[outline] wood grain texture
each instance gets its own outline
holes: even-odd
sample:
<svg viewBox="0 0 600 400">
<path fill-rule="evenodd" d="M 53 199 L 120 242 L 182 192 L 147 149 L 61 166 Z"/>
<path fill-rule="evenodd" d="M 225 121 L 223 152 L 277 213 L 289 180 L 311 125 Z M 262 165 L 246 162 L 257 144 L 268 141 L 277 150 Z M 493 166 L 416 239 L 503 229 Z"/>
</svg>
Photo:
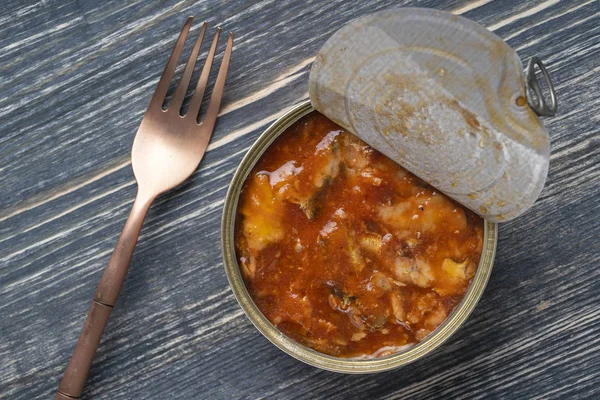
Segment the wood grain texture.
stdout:
<svg viewBox="0 0 600 400">
<path fill-rule="evenodd" d="M 85 392 L 85 398 L 112 399 L 219 398 L 381 398 L 390 399 L 413 398 L 600 398 L 600 138 L 600 1 L 537 0 L 524 2 L 499 0 L 349 1 L 180 1 L 3 0 L 0 17 L 0 399 L 43 399 L 53 395 L 76 341 L 95 288 L 132 203 L 135 189 L 129 156 L 134 134 L 185 16 L 194 15 L 237 35 L 220 117 L 208 153 L 188 183 L 160 198 L 149 211 L 124 288 L 104 335 Z M 322 371 L 300 363 L 274 347 L 255 330 L 235 302 L 224 275 L 219 244 L 221 210 L 227 186 L 238 163 L 257 136 L 287 108 L 306 98 L 311 59 L 331 34 L 353 18 L 391 6 L 437 7 L 459 13 L 495 31 L 517 50 L 524 62 L 537 53 L 545 62 L 557 87 L 559 116 L 544 120 L 553 140 L 549 179 L 539 201 L 525 216 L 501 225 L 495 269 L 485 294 L 467 323 L 433 355 L 396 371 L 367 376 L 347 376 Z"/>
</svg>

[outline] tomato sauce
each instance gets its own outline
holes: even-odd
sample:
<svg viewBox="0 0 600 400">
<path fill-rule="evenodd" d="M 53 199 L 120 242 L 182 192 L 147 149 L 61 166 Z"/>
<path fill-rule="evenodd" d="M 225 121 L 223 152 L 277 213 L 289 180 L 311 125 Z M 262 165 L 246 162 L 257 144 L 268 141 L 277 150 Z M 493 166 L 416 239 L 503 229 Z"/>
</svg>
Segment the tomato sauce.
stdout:
<svg viewBox="0 0 600 400">
<path fill-rule="evenodd" d="M 245 182 L 239 201 L 235 235 L 237 259 L 247 288 L 254 302 L 268 320 L 284 333 L 298 342 L 320 352 L 339 357 L 382 357 L 399 351 L 422 340 L 442 323 L 462 299 L 476 271 L 482 250 L 483 222 L 481 218 L 427 184 L 317 112 L 312 112 L 287 129 L 264 153 Z"/>
</svg>

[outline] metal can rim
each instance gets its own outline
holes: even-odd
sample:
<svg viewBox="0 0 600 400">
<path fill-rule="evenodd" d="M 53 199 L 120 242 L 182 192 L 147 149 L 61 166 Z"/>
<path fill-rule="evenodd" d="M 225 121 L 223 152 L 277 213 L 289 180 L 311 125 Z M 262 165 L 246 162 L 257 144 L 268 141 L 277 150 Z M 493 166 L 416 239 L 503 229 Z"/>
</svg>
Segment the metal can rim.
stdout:
<svg viewBox="0 0 600 400">
<path fill-rule="evenodd" d="M 362 374 L 380 372 L 396 368 L 414 361 L 433 351 L 449 338 L 462 325 L 479 301 L 491 274 L 497 243 L 497 224 L 484 220 L 484 236 L 482 253 L 477 271 L 464 297 L 447 319 L 433 332 L 422 341 L 403 351 L 385 357 L 369 359 L 341 358 L 323 354 L 299 344 L 272 325 L 256 306 L 247 290 L 240 271 L 235 251 L 234 233 L 238 201 L 243 184 L 256 163 L 275 139 L 297 120 L 314 110 L 308 100 L 293 108 L 267 128 L 250 148 L 235 172 L 226 195 L 221 222 L 221 235 L 222 255 L 227 279 L 237 301 L 246 315 L 256 328 L 272 343 L 284 352 L 305 363 L 329 371 L 352 374 Z"/>
</svg>

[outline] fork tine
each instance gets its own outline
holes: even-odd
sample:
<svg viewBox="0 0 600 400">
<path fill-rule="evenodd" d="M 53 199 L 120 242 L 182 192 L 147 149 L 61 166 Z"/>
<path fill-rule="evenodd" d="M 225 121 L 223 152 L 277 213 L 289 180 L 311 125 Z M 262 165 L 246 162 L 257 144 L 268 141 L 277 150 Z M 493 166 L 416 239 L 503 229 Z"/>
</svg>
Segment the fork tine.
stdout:
<svg viewBox="0 0 600 400">
<path fill-rule="evenodd" d="M 198 55 L 208 23 L 204 22 L 188 60 L 184 71 L 181 77 L 174 95 L 168 108 L 172 107 L 176 110 L 180 110 L 182 104 L 197 60 Z"/>
<path fill-rule="evenodd" d="M 164 100 L 175 71 L 180 56 L 182 51 L 189 31 L 193 21 L 193 17 L 189 16 L 186 21 L 171 54 L 168 62 L 162 74 L 150 103 L 149 109 L 155 107 L 161 107 Z"/>
<path fill-rule="evenodd" d="M 218 114 L 222 97 L 232 51 L 234 37 L 233 32 L 231 32 L 228 39 L 227 44 L 221 64 L 206 113 L 202 124 L 211 136 Z"/>
<path fill-rule="evenodd" d="M 204 94 L 212 65 L 221 29 L 218 26 L 214 38 L 199 79 L 193 96 L 188 109 L 187 113 L 194 118 L 197 118 Z"/>
</svg>

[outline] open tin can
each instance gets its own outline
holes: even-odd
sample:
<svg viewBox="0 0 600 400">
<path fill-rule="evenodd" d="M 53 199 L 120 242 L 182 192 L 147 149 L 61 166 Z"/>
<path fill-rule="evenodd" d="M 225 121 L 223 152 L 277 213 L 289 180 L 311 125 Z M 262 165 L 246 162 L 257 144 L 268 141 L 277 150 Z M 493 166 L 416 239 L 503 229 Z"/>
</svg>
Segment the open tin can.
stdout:
<svg viewBox="0 0 600 400">
<path fill-rule="evenodd" d="M 484 221 L 484 229 L 482 253 L 477 271 L 464 297 L 444 323 L 422 341 L 404 351 L 383 358 L 363 359 L 339 358 L 323 354 L 301 345 L 278 330 L 261 312 L 254 303 L 246 287 L 237 261 L 234 238 L 238 201 L 243 185 L 254 166 L 274 140 L 296 121 L 314 110 L 308 100 L 292 109 L 265 130 L 250 149 L 233 176 L 225 201 L 222 222 L 222 247 L 225 271 L 230 285 L 237 300 L 249 319 L 262 334 L 281 350 L 303 362 L 327 370 L 346 373 L 372 373 L 392 369 L 409 363 L 429 353 L 439 346 L 455 332 L 474 309 L 482 294 L 490 276 L 495 255 L 497 239 L 497 223 Z"/>
<path fill-rule="evenodd" d="M 457 330 L 476 306 L 491 274 L 497 243 L 497 222 L 512 219 L 526 211 L 538 197 L 546 178 L 549 160 L 549 137 L 538 116 L 556 113 L 556 98 L 547 72 L 539 59 L 535 57 L 524 72 L 517 54 L 503 40 L 472 21 L 436 10 L 416 9 L 392 9 L 354 20 L 331 37 L 318 54 L 312 68 L 309 85 L 310 100 L 295 107 L 269 127 L 252 146 L 236 171 L 226 196 L 222 222 L 222 245 L 225 270 L 235 297 L 250 320 L 263 335 L 283 351 L 308 364 L 331 371 L 347 373 L 372 373 L 392 369 L 417 360 L 437 348 Z M 394 354 L 379 358 L 340 358 L 321 353 L 299 344 L 276 328 L 258 309 L 247 290 L 236 256 L 235 230 L 239 198 L 245 181 L 265 151 L 287 128 L 315 109 L 415 175 L 484 218 L 482 251 L 477 270 L 463 298 L 442 324 L 421 341 Z M 535 77 L 534 66 L 539 67 L 549 89 L 552 102 L 546 102 Z"/>
</svg>

